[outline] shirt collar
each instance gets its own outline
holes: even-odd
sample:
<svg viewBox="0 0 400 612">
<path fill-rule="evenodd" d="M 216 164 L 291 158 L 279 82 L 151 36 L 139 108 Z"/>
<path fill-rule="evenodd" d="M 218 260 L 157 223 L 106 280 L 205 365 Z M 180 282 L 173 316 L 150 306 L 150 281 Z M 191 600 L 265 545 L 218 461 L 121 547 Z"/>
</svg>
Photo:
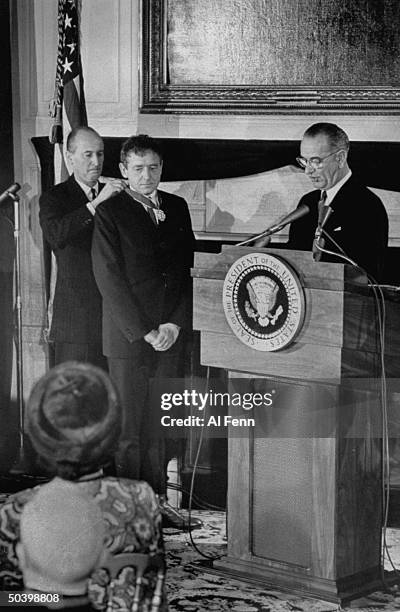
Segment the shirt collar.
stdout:
<svg viewBox="0 0 400 612">
<path fill-rule="evenodd" d="M 353 172 L 349 169 L 348 173 L 337 183 L 332 187 L 326 190 L 327 197 L 325 201 L 325 206 L 329 206 L 338 192 L 345 183 L 351 176 Z"/>
<path fill-rule="evenodd" d="M 159 203 L 157 190 L 154 190 L 152 193 L 147 196 L 148 198 L 152 200 L 157 207 L 159 207 Z"/>
<path fill-rule="evenodd" d="M 150 194 L 146 196 L 143 195 L 143 197 L 146 197 L 153 201 L 157 208 L 159 208 L 159 202 L 157 189 Z M 133 191 L 137 191 L 138 190 L 130 185 L 129 186 Z M 147 208 L 146 204 L 142 203 L 141 202 L 142 206 L 146 209 Z"/>
<path fill-rule="evenodd" d="M 96 480 L 104 477 L 104 473 L 103 468 L 100 468 L 100 469 L 96 471 L 89 474 L 85 474 L 80 476 L 79 479 L 72 481 L 68 481 L 66 482 L 74 484 L 77 482 L 83 482 L 87 481 Z M 60 481 L 64 481 L 66 480 L 59 476 L 55 476 L 54 480 Z"/>
<path fill-rule="evenodd" d="M 157 203 L 158 205 L 158 194 L 157 190 L 155 190 L 149 195 L 150 199 L 151 199 Z"/>
<path fill-rule="evenodd" d="M 84 192 L 88 199 L 91 200 L 91 190 L 94 189 L 96 193 L 96 197 L 97 197 L 99 190 L 99 184 L 98 182 L 92 187 L 85 184 L 80 181 L 74 176 L 75 180 Z"/>
</svg>

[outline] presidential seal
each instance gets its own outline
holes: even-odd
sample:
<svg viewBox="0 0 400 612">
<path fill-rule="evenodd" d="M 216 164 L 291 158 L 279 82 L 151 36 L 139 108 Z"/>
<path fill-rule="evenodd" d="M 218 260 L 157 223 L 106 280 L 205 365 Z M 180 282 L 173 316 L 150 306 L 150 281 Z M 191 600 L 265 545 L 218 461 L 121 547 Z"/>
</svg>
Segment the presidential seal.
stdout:
<svg viewBox="0 0 400 612">
<path fill-rule="evenodd" d="M 245 344 L 256 350 L 263 351 L 276 351 L 285 347 L 292 342 L 302 327 L 305 311 L 303 290 L 298 277 L 289 264 L 279 257 L 266 253 L 250 253 L 237 259 L 226 274 L 223 290 L 223 306 L 226 318 L 234 334 Z"/>
</svg>

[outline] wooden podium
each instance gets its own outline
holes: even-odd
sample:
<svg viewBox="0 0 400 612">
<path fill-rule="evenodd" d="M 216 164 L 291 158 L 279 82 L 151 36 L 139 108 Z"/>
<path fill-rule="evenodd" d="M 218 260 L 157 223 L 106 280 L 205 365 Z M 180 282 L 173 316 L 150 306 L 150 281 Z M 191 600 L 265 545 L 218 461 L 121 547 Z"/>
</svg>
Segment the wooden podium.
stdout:
<svg viewBox="0 0 400 612">
<path fill-rule="evenodd" d="M 240 436 L 229 426 L 228 465 L 228 556 L 214 564 L 214 568 L 240 578 L 259 582 L 288 592 L 341 602 L 381 587 L 382 445 L 379 397 L 379 351 L 376 307 L 365 279 L 348 265 L 314 262 L 310 253 L 277 249 L 253 249 L 245 247 L 228 247 L 220 254 L 196 253 L 193 275 L 194 289 L 194 328 L 201 331 L 201 360 L 203 364 L 228 370 L 231 379 L 240 379 L 248 391 L 273 390 L 276 402 L 272 410 L 258 411 L 255 425 Z M 299 277 L 304 292 L 305 318 L 301 330 L 292 343 L 281 350 L 270 352 L 255 350 L 241 342 L 228 324 L 223 308 L 223 286 L 227 272 L 238 258 L 255 252 L 271 254 L 288 263 Z M 398 376 L 400 349 L 398 304 L 387 307 L 386 350 L 387 376 Z"/>
</svg>

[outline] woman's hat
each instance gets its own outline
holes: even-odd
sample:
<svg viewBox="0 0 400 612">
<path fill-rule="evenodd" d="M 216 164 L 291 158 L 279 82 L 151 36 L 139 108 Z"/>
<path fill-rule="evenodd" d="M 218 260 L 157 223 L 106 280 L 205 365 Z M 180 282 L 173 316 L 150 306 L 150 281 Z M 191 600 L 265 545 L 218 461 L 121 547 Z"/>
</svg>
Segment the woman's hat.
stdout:
<svg viewBox="0 0 400 612">
<path fill-rule="evenodd" d="M 26 418 L 28 432 L 35 450 L 48 465 L 61 475 L 59 469 L 64 465 L 75 466 L 71 473 L 77 472 L 78 476 L 95 471 L 107 463 L 115 450 L 121 429 L 121 410 L 116 391 L 107 374 L 102 370 L 90 364 L 77 362 L 65 362 L 55 367 L 48 372 L 35 384 L 28 401 Z"/>
</svg>

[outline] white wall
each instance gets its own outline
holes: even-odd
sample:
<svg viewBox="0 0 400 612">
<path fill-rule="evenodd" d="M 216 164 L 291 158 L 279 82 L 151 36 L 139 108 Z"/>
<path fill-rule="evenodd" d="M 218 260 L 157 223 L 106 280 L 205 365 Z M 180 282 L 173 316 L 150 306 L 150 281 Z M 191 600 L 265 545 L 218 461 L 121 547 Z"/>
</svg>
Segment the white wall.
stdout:
<svg viewBox="0 0 400 612">
<path fill-rule="evenodd" d="M 162 137 L 299 139 L 305 128 L 316 120 L 321 120 L 321 116 L 228 116 L 140 115 L 138 110 L 139 90 L 139 0 L 82 0 L 82 57 L 89 123 L 104 136 L 125 136 L 139 131 Z M 57 0 L 11 0 L 12 17 L 11 22 L 13 58 L 14 137 L 15 155 L 15 179 L 22 184 L 22 229 L 23 306 L 26 388 L 27 393 L 32 382 L 46 367 L 46 352 L 41 340 L 44 317 L 44 294 L 40 228 L 38 222 L 38 196 L 40 192 L 40 178 L 38 161 L 30 142 L 32 136 L 49 134 L 51 121 L 48 115 L 48 104 L 53 95 L 57 44 Z M 351 139 L 367 140 L 400 141 L 400 118 L 352 115 L 329 117 L 347 131 Z"/>
</svg>

